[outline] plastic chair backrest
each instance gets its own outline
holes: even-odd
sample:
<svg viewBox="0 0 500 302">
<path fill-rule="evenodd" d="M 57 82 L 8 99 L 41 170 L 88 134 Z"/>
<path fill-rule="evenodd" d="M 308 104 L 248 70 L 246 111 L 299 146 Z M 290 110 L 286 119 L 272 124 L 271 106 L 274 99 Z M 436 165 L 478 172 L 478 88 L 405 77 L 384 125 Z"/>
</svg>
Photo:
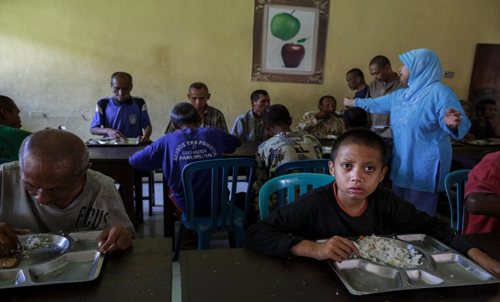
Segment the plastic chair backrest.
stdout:
<svg viewBox="0 0 500 302">
<path fill-rule="evenodd" d="M 330 175 L 328 165 L 329 159 L 317 159 L 313 160 L 296 160 L 287 162 L 282 164 L 277 167 L 275 172 L 275 176 L 279 176 L 294 172 L 305 173 L 320 173 Z"/>
<path fill-rule="evenodd" d="M 276 192 L 277 200 L 277 208 L 281 207 L 294 201 L 297 193 L 299 197 L 312 189 L 325 185 L 335 180 L 334 176 L 316 173 L 293 173 L 279 176 L 268 180 L 260 189 L 258 198 L 259 202 L 260 218 L 263 219 L 269 214 L 269 205 L 272 197 Z"/>
<path fill-rule="evenodd" d="M 450 210 L 450 227 L 456 230 L 460 233 L 463 233 L 464 225 L 465 212 L 464 195 L 464 189 L 470 169 L 465 169 L 463 170 L 459 170 L 453 171 L 446 175 L 445 180 L 445 189 L 449 204 Z M 455 200 L 453 200 L 452 190 L 454 185 L 456 187 L 456 191 Z"/>
<path fill-rule="evenodd" d="M 191 175 L 195 172 L 203 170 L 210 170 L 211 180 L 203 179 L 197 179 L 197 181 L 211 181 L 211 196 L 206 196 L 206 201 L 211 203 L 211 216 L 209 228 L 214 232 L 232 229 L 235 210 L 235 206 L 238 175 L 244 172 L 248 183 L 244 204 L 245 212 L 247 211 L 251 197 L 253 183 L 255 179 L 255 173 L 257 164 L 255 159 L 243 158 L 224 158 L 222 159 L 204 160 L 191 163 L 185 166 L 182 173 L 184 190 L 186 205 L 186 211 L 183 215 L 183 221 L 186 227 L 193 230 L 197 230 L 198 225 L 195 210 L 196 207 L 191 179 Z M 228 191 L 228 184 L 231 179 L 231 187 Z"/>
</svg>

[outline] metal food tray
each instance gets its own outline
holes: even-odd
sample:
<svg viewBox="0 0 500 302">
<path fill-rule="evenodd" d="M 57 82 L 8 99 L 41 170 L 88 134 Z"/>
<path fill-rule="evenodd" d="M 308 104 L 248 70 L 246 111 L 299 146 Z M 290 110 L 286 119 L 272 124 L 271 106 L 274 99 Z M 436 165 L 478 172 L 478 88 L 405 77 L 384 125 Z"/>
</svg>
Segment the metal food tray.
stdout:
<svg viewBox="0 0 500 302">
<path fill-rule="evenodd" d="M 137 138 L 129 138 L 122 140 L 104 138 L 102 139 L 91 139 L 86 142 L 86 143 L 88 147 L 105 146 L 136 146 L 140 144 Z"/>
<path fill-rule="evenodd" d="M 42 234 L 38 234 L 22 235 L 18 236 L 21 243 L 25 246 L 28 240 L 39 239 L 39 245 L 30 250 L 25 247 L 20 254 L 20 263 L 16 268 L 0 269 L 0 289 L 69 283 L 84 282 L 96 279 L 99 275 L 103 263 L 104 257 L 97 249 L 96 238 L 100 232 L 83 232 L 79 233 L 72 233 L 68 235 Z"/>
<path fill-rule="evenodd" d="M 422 234 L 409 234 L 407 235 L 397 235 L 395 240 L 408 249 L 415 249 L 423 255 L 421 265 L 414 268 L 403 268 L 380 264 L 361 257 L 340 262 L 327 261 L 352 295 L 366 295 L 394 291 L 430 288 L 448 287 L 472 285 L 480 285 L 500 282 L 500 281 L 477 264 L 439 241 L 430 236 Z"/>
</svg>

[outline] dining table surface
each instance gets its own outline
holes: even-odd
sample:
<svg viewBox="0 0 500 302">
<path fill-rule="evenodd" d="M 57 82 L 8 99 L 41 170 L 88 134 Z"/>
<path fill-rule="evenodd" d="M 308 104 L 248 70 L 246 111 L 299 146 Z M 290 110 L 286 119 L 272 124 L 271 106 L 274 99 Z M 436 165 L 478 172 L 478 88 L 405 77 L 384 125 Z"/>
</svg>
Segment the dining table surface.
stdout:
<svg viewBox="0 0 500 302">
<path fill-rule="evenodd" d="M 90 168 L 100 172 L 114 179 L 120 186 L 119 191 L 126 211 L 129 217 L 135 226 L 138 226 L 140 216 L 137 215 L 136 208 L 137 204 L 142 205 L 142 180 L 140 176 L 128 162 L 128 158 L 134 153 L 143 149 L 146 145 L 94 145 L 88 144 L 89 158 L 91 164 Z"/>
<path fill-rule="evenodd" d="M 453 143 L 452 146 L 452 170 L 465 169 L 471 169 L 486 155 L 493 152 L 500 151 L 500 145 L 475 145 L 464 143 Z"/>
<path fill-rule="evenodd" d="M 91 302 L 134 301 L 146 302 L 151 301 L 171 301 L 172 291 L 172 283 L 171 240 L 167 238 L 135 239 L 133 246 L 127 250 L 114 252 L 106 255 L 98 278 L 94 280 L 85 282 L 60 284 L 4 289 L 0 290 L 0 302 L 19 302 L 23 301 L 50 302 L 60 301 Z"/>
<path fill-rule="evenodd" d="M 220 249 L 197 251 L 182 251 L 180 257 L 182 296 L 182 302 L 211 301 L 285 301 L 289 302 L 300 301 L 421 301 L 429 302 L 434 301 L 492 301 L 500 298 L 500 288 L 499 283 L 480 285 L 395 291 L 361 296 L 352 295 L 326 261 L 319 261 L 307 258 L 299 257 L 287 259 L 263 255 L 247 249 Z M 465 236 L 469 241 L 485 251 L 494 258 L 500 261 L 500 234 L 479 234 Z"/>
</svg>

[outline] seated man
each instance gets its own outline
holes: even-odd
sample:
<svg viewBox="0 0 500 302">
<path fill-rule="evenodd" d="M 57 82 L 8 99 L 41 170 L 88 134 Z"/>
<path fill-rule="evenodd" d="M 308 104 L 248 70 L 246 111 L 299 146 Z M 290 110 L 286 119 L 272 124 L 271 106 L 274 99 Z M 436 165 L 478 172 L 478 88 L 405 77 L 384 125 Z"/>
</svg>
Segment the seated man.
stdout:
<svg viewBox="0 0 500 302">
<path fill-rule="evenodd" d="M 493 259 L 461 237 L 445 223 L 415 208 L 412 204 L 397 197 L 391 190 L 379 185 L 386 174 L 388 157 L 386 147 L 381 137 L 368 129 L 357 128 L 347 131 L 338 138 L 332 147 L 331 156 L 332 160 L 329 164 L 330 173 L 336 177 L 335 181 L 299 197 L 296 201 L 272 212 L 265 218 L 249 227 L 246 236 L 247 247 L 266 254 L 284 257 L 297 256 L 308 257 L 320 260 L 344 261 L 352 254 L 360 255 L 360 252 L 351 239 L 363 235 L 373 235 L 424 233 L 434 237 L 474 260 L 495 276 L 500 277 L 500 262 Z"/>
<path fill-rule="evenodd" d="M 266 139 L 264 126 L 262 120 L 262 113 L 270 104 L 270 98 L 266 90 L 255 90 L 250 96 L 252 109 L 246 113 L 238 116 L 235 121 L 231 133 L 237 137 L 242 141 L 254 142 L 259 143 Z"/>
<path fill-rule="evenodd" d="M 317 159 L 322 159 L 322 148 L 318 139 L 312 135 L 306 134 L 301 131 L 291 131 L 290 126 L 292 123 L 292 119 L 288 110 L 284 105 L 276 104 L 268 107 L 263 114 L 263 121 L 266 129 L 271 137 L 259 146 L 257 154 L 258 170 L 257 168 L 255 187 L 256 191 L 269 179 L 273 177 L 276 169 L 279 165 L 292 160 Z"/>
<path fill-rule="evenodd" d="M 354 99 L 355 98 L 364 98 L 366 97 L 368 93 L 369 87 L 365 81 L 363 72 L 359 69 L 357 68 L 353 68 L 346 73 L 346 80 L 348 85 L 351 90 L 355 91 Z"/>
<path fill-rule="evenodd" d="M 464 230 L 464 234 L 479 233 L 486 233 L 493 232 L 500 233 L 500 151 L 498 151 L 487 155 L 475 166 L 469 174 L 465 187 L 465 205 L 467 213 L 465 221 Z"/>
<path fill-rule="evenodd" d="M 342 118 L 344 125 L 345 130 L 347 130 L 353 128 L 370 128 L 370 121 L 368 113 L 363 109 L 359 107 L 351 107 L 344 111 Z"/>
<path fill-rule="evenodd" d="M 194 82 L 189 87 L 187 96 L 192 105 L 196 108 L 201 121 L 200 127 L 218 128 L 223 130 L 223 131 L 227 132 L 227 127 L 226 122 L 224 116 L 222 112 L 216 108 L 208 105 L 207 103 L 210 98 L 210 94 L 207 85 L 201 82 Z M 177 129 L 176 128 L 171 120 L 169 123 L 165 132 L 165 133 L 169 133 Z"/>
<path fill-rule="evenodd" d="M 151 170 L 162 169 L 164 177 L 168 180 L 168 185 L 172 193 L 174 204 L 181 211 L 186 211 L 182 177 L 182 170 L 188 163 L 209 159 L 222 158 L 223 153 L 232 153 L 242 143 L 235 137 L 218 128 L 210 128 L 200 127 L 201 121 L 197 110 L 191 103 L 178 103 L 172 110 L 170 118 L 173 125 L 178 130 L 163 136 L 150 145 L 132 155 L 129 159 L 130 164 L 137 169 L 146 171 Z M 201 206 L 197 207 L 197 215 L 205 215 L 211 212 L 210 208 L 210 204 L 203 204 L 203 197 L 209 194 L 210 186 L 209 175 L 201 175 L 197 177 L 198 183 L 194 185 L 194 191 L 198 194 L 194 197 L 199 199 Z"/>
<path fill-rule="evenodd" d="M 90 126 L 90 132 L 95 135 L 100 135 L 111 138 L 121 140 L 128 138 L 137 138 L 139 143 L 149 142 L 152 131 L 152 127 L 144 99 L 137 97 L 132 97 L 130 93 L 133 87 L 133 80 L 131 75 L 125 72 L 114 72 L 111 77 L 111 85 L 113 96 L 111 97 L 102 98 L 97 102 L 96 111 Z"/>
<path fill-rule="evenodd" d="M 24 140 L 20 150 L 19 161 L 5 164 L 0 167 L 0 249 L 10 249 L 19 243 L 15 233 L 61 232 L 65 233 L 92 230 L 103 230 L 97 238 L 100 252 L 104 253 L 126 249 L 132 245 L 132 238 L 135 234 L 133 226 L 125 211 L 123 204 L 112 179 L 98 172 L 89 169 L 89 153 L 82 140 L 72 133 L 53 129 L 36 132 Z"/>
<path fill-rule="evenodd" d="M 477 103 L 476 108 L 476 118 L 471 121 L 471 127 L 469 133 L 472 135 L 467 137 L 470 139 L 483 139 L 492 138 L 496 137 L 494 128 L 491 122 L 495 117 L 497 112 L 496 103 L 493 99 L 485 99 Z"/>
<path fill-rule="evenodd" d="M 16 161 L 18 159 L 19 149 L 23 140 L 32 133 L 20 129 L 22 125 L 21 120 L 19 115 L 20 111 L 13 100 L 6 96 L 0 95 L 0 162 Z"/>
<path fill-rule="evenodd" d="M 337 105 L 336 100 L 333 96 L 327 95 L 320 98 L 318 104 L 318 111 L 311 111 L 305 113 L 299 122 L 297 128 L 301 129 L 317 138 L 327 138 L 328 135 L 340 135 L 344 130 L 342 121 L 335 113 Z"/>
</svg>

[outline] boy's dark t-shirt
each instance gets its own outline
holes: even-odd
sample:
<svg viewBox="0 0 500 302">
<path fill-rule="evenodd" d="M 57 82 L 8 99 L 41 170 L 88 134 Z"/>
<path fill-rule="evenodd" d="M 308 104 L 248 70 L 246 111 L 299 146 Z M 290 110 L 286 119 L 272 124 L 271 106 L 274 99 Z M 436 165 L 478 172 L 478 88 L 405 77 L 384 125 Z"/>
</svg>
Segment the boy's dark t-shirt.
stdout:
<svg viewBox="0 0 500 302">
<path fill-rule="evenodd" d="M 273 212 L 267 217 L 251 226 L 247 232 L 247 247 L 269 255 L 281 256 L 286 257 L 291 256 L 289 249 L 304 239 L 313 241 L 330 238 L 336 235 L 353 239 L 360 235 L 383 235 L 420 233 L 427 234 L 441 241 L 464 254 L 473 247 L 445 223 L 418 210 L 410 203 L 399 198 L 390 190 L 380 186 L 369 198 L 367 209 L 358 217 L 351 217 L 341 209 L 333 196 L 333 185 L 329 184 L 303 195 L 295 202 Z"/>
</svg>

